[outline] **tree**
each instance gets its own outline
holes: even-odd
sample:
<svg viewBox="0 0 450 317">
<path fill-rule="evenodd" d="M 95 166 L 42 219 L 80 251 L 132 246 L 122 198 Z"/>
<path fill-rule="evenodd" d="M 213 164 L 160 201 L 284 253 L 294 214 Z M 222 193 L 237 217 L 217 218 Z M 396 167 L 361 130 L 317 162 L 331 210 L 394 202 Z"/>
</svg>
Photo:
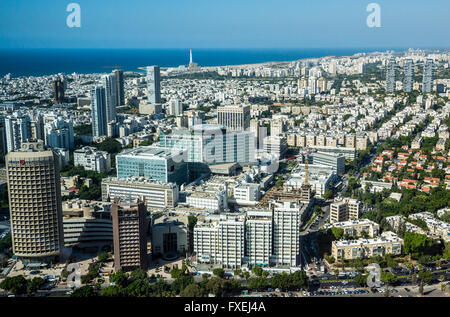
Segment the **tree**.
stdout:
<svg viewBox="0 0 450 317">
<path fill-rule="evenodd" d="M 385 257 L 385 260 L 388 267 L 393 268 L 397 268 L 398 266 L 398 262 L 394 259 L 393 259 L 391 254 L 387 254 Z"/>
<path fill-rule="evenodd" d="M 76 289 L 72 294 L 71 297 L 92 297 L 96 296 L 96 294 L 92 286 L 87 285 Z"/>
<path fill-rule="evenodd" d="M 420 281 L 419 289 L 419 293 L 422 295 L 423 295 L 424 289 L 423 285 L 423 281 Z"/>
<path fill-rule="evenodd" d="M 114 283 L 123 287 L 125 287 L 128 281 L 128 275 L 122 270 L 118 270 L 117 272 L 112 274 L 110 278 L 110 281 Z"/>
<path fill-rule="evenodd" d="M 98 144 L 97 145 L 96 147 L 101 151 L 105 151 L 111 154 L 115 154 L 120 152 L 122 149 L 122 147 L 120 143 L 113 138 L 107 138 L 102 142 Z"/>
<path fill-rule="evenodd" d="M 104 297 L 118 297 L 122 296 L 124 291 L 122 287 L 119 285 L 111 285 L 113 286 L 109 286 L 102 289 L 100 295 Z"/>
<path fill-rule="evenodd" d="M 131 272 L 130 277 L 133 280 L 143 280 L 148 278 L 147 271 L 140 269 L 138 269 Z"/>
<path fill-rule="evenodd" d="M 213 274 L 218 277 L 221 278 L 223 278 L 225 274 L 225 273 L 224 269 L 220 268 L 217 268 L 213 270 Z"/>
<path fill-rule="evenodd" d="M 224 292 L 225 284 L 225 280 L 222 279 L 217 277 L 212 277 L 206 284 L 206 290 L 210 293 L 215 295 L 216 296 L 222 296 Z"/>
<path fill-rule="evenodd" d="M 323 198 L 325 199 L 329 199 L 333 197 L 334 194 L 332 190 L 328 189 L 326 189 L 324 195 L 323 193 Z"/>
<path fill-rule="evenodd" d="M 27 283 L 27 293 L 32 293 L 36 291 L 44 284 L 44 280 L 40 277 L 34 277 L 32 280 Z"/>
<path fill-rule="evenodd" d="M 181 297 L 201 297 L 202 293 L 201 290 L 197 284 L 190 284 L 183 289 L 180 294 Z"/>
<path fill-rule="evenodd" d="M 171 288 L 174 292 L 178 294 L 182 291 L 189 285 L 194 283 L 194 280 L 192 276 L 186 275 L 181 275 L 177 277 L 173 283 L 172 282 Z"/>
<path fill-rule="evenodd" d="M 104 253 L 99 254 L 98 259 L 99 262 L 106 262 L 109 258 L 109 254 L 106 252 L 102 252 Z"/>
<path fill-rule="evenodd" d="M 125 288 L 125 292 L 128 296 L 137 297 L 142 297 L 149 296 L 151 289 L 149 282 L 147 279 L 143 279 L 145 280 L 136 280 L 134 281 Z"/>
<path fill-rule="evenodd" d="M 252 273 L 257 276 L 260 277 L 262 276 L 263 270 L 260 266 L 256 266 L 252 268 Z"/>
<path fill-rule="evenodd" d="M 361 286 L 366 286 L 367 284 L 367 280 L 368 274 L 364 274 L 362 275 L 358 275 L 352 280 L 357 283 Z"/>
<path fill-rule="evenodd" d="M 249 284 L 249 288 L 253 289 L 254 290 L 260 290 L 265 289 L 268 285 L 268 283 L 266 279 L 261 277 L 257 277 L 255 278 L 251 278 Z"/>
<path fill-rule="evenodd" d="M 421 270 L 418 274 L 418 276 L 419 280 L 425 282 L 423 283 L 427 284 L 431 282 L 433 278 L 433 274 L 430 271 L 426 270 Z"/>
<path fill-rule="evenodd" d="M 8 291 L 11 292 L 16 295 L 23 294 L 26 292 L 27 288 L 27 281 L 23 275 L 17 275 L 19 276 L 10 277 L 6 277 L 0 284 L 0 288 Z"/>
<path fill-rule="evenodd" d="M 193 230 L 197 222 L 197 217 L 191 215 L 189 216 L 188 217 L 188 227 L 190 231 L 194 231 Z"/>
<path fill-rule="evenodd" d="M 337 240 L 341 239 L 344 235 L 344 229 L 335 227 L 331 228 L 331 231 L 335 239 L 336 240 Z"/>
<path fill-rule="evenodd" d="M 412 257 L 417 258 L 424 254 L 433 244 L 433 240 L 429 238 L 425 235 L 415 233 L 407 232 L 406 232 L 404 236 L 404 249 L 406 254 L 411 254 Z"/>
<path fill-rule="evenodd" d="M 396 283 L 398 279 L 397 276 L 389 272 L 382 272 L 381 275 L 381 281 L 382 281 L 387 284 L 392 284 Z"/>
</svg>

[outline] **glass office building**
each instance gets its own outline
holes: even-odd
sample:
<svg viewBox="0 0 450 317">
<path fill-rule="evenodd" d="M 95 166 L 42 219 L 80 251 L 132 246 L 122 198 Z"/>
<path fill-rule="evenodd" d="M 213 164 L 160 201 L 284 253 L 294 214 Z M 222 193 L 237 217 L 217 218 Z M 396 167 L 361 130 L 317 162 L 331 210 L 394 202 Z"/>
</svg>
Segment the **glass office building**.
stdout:
<svg viewBox="0 0 450 317">
<path fill-rule="evenodd" d="M 225 126 L 205 124 L 200 124 L 187 129 L 175 129 L 170 135 L 160 134 L 160 146 L 167 148 L 186 151 L 185 156 L 188 162 L 193 163 L 213 164 L 230 163 L 250 164 L 255 162 L 255 157 L 256 141 L 253 132 L 245 131 L 228 132 Z"/>
<path fill-rule="evenodd" d="M 117 177 L 121 178 L 136 177 L 142 177 L 166 183 L 175 183 L 179 185 L 188 182 L 188 168 L 186 160 L 184 157 L 184 151 L 151 146 L 145 146 L 127 150 L 126 150 L 117 155 L 116 159 Z"/>
</svg>

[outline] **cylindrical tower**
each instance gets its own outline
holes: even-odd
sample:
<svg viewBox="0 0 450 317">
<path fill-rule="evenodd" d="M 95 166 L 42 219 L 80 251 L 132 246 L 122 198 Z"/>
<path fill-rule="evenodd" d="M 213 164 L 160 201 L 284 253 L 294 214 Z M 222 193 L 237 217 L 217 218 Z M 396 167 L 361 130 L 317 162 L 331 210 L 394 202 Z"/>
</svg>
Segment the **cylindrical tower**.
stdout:
<svg viewBox="0 0 450 317">
<path fill-rule="evenodd" d="M 63 245 L 62 209 L 58 160 L 57 154 L 50 150 L 45 149 L 42 141 L 33 141 L 24 142 L 19 150 L 7 154 L 6 161 L 10 207 L 11 227 L 14 254 L 22 259 L 33 262 L 51 260 L 60 255 Z"/>
</svg>

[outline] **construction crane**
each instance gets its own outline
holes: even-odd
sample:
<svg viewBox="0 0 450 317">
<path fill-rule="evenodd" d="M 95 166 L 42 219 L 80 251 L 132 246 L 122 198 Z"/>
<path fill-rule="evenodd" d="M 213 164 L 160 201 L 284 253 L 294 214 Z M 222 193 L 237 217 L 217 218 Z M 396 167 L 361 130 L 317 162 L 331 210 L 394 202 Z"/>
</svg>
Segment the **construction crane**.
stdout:
<svg viewBox="0 0 450 317">
<path fill-rule="evenodd" d="M 317 149 L 311 149 L 308 147 L 306 147 L 306 151 L 301 154 L 304 156 L 305 156 L 305 178 L 303 184 L 304 185 L 309 185 L 309 155 L 314 152 L 317 152 Z"/>
</svg>

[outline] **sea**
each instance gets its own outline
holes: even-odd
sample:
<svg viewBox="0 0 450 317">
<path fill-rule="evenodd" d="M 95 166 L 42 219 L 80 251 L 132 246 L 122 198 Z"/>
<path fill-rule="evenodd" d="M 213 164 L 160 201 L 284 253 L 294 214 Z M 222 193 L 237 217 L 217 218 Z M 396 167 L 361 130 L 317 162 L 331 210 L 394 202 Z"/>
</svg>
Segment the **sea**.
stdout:
<svg viewBox="0 0 450 317">
<path fill-rule="evenodd" d="M 11 73 L 13 77 L 28 76 L 41 76 L 61 73 L 70 74 L 75 72 L 79 74 L 102 73 L 107 73 L 117 68 L 127 71 L 133 71 L 140 72 L 139 67 L 144 67 L 150 65 L 158 65 L 162 67 L 176 67 L 189 64 L 189 49 L 16 49 L 14 50 L 0 50 L 0 76 Z M 388 49 L 367 49 L 355 48 L 325 49 L 193 49 L 193 60 L 200 66 L 218 66 L 252 64 L 267 62 L 288 61 L 329 56 L 350 56 L 356 53 L 366 53 L 376 51 L 384 51 Z"/>
</svg>

